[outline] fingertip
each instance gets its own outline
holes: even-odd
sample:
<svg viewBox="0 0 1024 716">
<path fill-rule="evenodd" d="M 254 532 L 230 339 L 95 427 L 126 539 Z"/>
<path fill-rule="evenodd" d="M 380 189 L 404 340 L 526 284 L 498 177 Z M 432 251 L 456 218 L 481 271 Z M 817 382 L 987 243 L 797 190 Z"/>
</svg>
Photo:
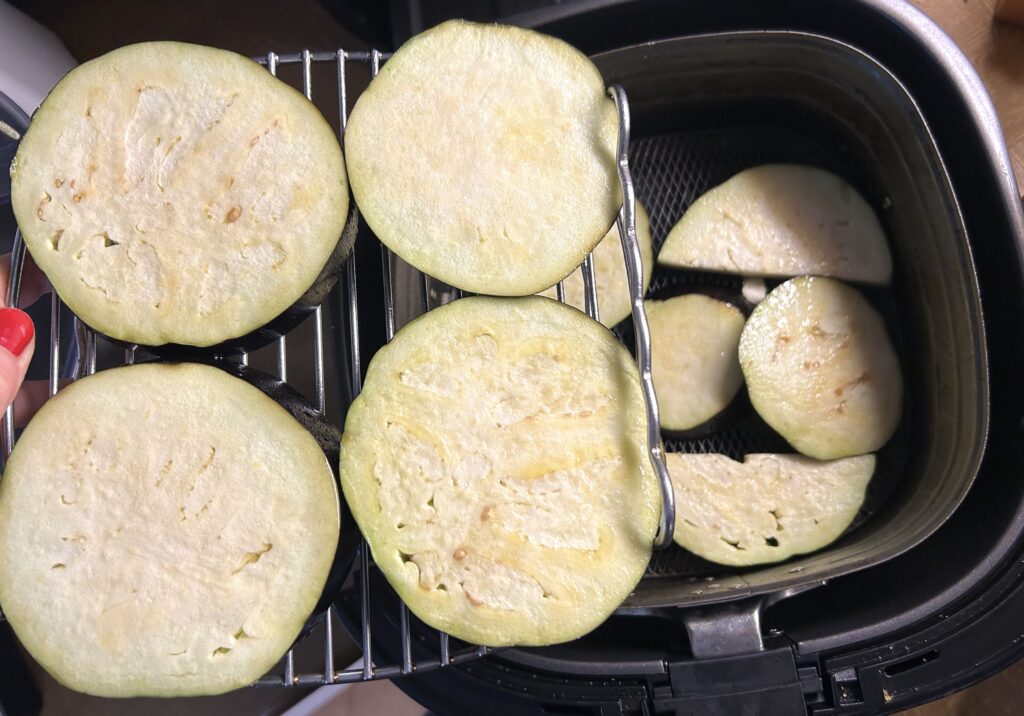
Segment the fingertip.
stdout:
<svg viewBox="0 0 1024 716">
<path fill-rule="evenodd" d="M 6 350 L 16 358 L 20 358 L 34 341 L 35 331 L 31 318 L 23 311 L 17 308 L 0 308 L 0 347 Z"/>
</svg>

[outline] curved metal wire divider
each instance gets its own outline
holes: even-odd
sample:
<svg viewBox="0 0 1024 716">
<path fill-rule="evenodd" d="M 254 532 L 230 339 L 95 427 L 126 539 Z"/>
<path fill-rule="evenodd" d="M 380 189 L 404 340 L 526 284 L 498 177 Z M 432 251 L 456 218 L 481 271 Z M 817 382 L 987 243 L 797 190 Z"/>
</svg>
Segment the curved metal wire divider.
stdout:
<svg viewBox="0 0 1024 716">
<path fill-rule="evenodd" d="M 265 675 L 254 686 L 291 686 L 348 683 L 401 676 L 441 668 L 474 659 L 489 653 L 489 647 L 472 646 L 453 652 L 448 634 L 438 631 L 438 658 L 414 661 L 409 609 L 400 602 L 401 664 L 374 665 L 369 575 L 372 562 L 365 541 L 360 541 L 359 578 L 363 666 L 339 671 L 334 668 L 333 630 L 329 608 L 324 614 L 323 668 L 318 672 L 296 673 L 293 649 L 285 653 L 282 673 Z M 616 219 L 624 255 L 637 339 L 637 359 L 647 411 L 650 459 L 659 480 L 663 503 L 660 529 L 654 546 L 660 549 L 672 544 L 675 508 L 674 497 L 664 460 L 659 428 L 658 408 L 651 377 L 649 328 L 643 306 L 642 270 L 635 226 L 635 194 L 628 164 L 630 117 L 627 96 L 619 85 L 608 89 L 618 111 L 620 127 L 617 155 L 617 168 L 623 193 L 623 208 Z M 347 51 L 340 49 L 333 52 L 270 53 L 254 59 L 276 76 L 279 65 L 301 64 L 303 94 L 312 101 L 312 62 L 336 63 L 339 116 L 342 143 L 347 122 L 346 64 L 350 62 L 368 63 L 373 77 L 390 55 L 379 51 Z M 362 359 L 359 334 L 359 313 L 355 256 L 346 261 L 344 311 L 347 328 L 353 399 L 362 387 Z M 321 305 L 314 313 L 313 368 L 317 410 L 325 411 L 324 362 L 324 325 Z M 59 389 L 61 300 L 51 292 L 51 327 L 49 341 L 49 396 L 54 396 Z M 79 354 L 74 379 L 96 372 L 96 334 L 76 317 L 72 319 Z M 385 334 L 388 342 L 395 336 L 393 257 L 388 248 L 381 243 L 381 266 L 384 290 Z M 16 231 L 6 305 L 17 306 L 25 257 L 25 245 Z M 599 316 L 595 271 L 591 255 L 582 264 L 586 313 L 596 320 Z M 5 463 L 14 445 L 14 407 L 7 407 L 0 436 Z M 288 352 L 284 336 L 277 340 L 277 374 L 283 382 L 288 380 Z M 421 311 L 429 310 L 428 275 L 419 273 Z M 129 365 L 135 362 L 134 345 L 124 351 L 124 364 Z M 565 302 L 564 282 L 557 283 L 557 300 Z M 245 352 L 237 356 L 244 365 L 249 361 Z"/>
</svg>

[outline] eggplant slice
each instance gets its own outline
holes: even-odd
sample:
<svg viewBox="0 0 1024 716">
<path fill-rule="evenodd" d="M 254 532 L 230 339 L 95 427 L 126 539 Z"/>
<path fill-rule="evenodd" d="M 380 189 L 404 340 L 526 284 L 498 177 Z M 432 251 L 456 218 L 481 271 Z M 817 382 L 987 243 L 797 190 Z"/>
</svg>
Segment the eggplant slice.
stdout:
<svg viewBox="0 0 1024 716">
<path fill-rule="evenodd" d="M 726 408 L 735 397 L 744 382 L 737 356 L 739 343 L 745 320 L 743 313 L 733 306 L 701 294 L 687 294 L 665 300 L 651 300 L 644 302 L 650 327 L 653 379 L 660 410 L 661 428 L 671 431 L 684 431 L 705 423 Z"/>
<path fill-rule="evenodd" d="M 823 170 L 802 165 L 774 164 L 748 168 L 696 200 L 670 232 L 658 256 L 659 263 L 667 266 L 780 278 L 811 274 L 876 284 L 888 284 L 892 270 L 892 260 L 884 231 L 873 209 L 856 190 L 840 177 Z"/>
<path fill-rule="evenodd" d="M 553 644 L 577 638 L 600 625 L 637 585 L 650 558 L 662 503 L 657 482 L 647 457 L 645 406 L 635 362 L 610 332 L 578 311 L 545 297 L 510 298 L 474 297 L 456 300 L 408 323 L 371 361 L 363 390 L 350 407 L 343 436 L 341 469 L 343 493 L 380 569 L 412 611 L 427 624 L 470 642 L 492 646 Z"/>
<path fill-rule="evenodd" d="M 876 467 L 874 454 L 821 462 L 800 455 L 750 454 L 741 463 L 721 454 L 694 454 L 668 453 L 667 462 L 676 497 L 675 540 L 680 546 L 710 561 L 729 566 L 746 566 L 780 561 L 795 555 L 814 551 L 831 543 L 850 525 L 864 500 L 866 488 Z"/>
<path fill-rule="evenodd" d="M 629 316 L 632 310 L 632 301 L 628 283 L 624 256 L 619 232 L 616 223 L 592 252 L 600 321 L 606 326 L 611 328 Z M 636 207 L 636 234 L 642 262 L 643 288 L 642 293 L 646 292 L 651 280 L 654 260 L 648 213 L 638 201 Z M 585 292 L 582 266 L 566 278 L 563 285 L 565 302 L 581 310 L 585 310 Z M 557 288 L 553 286 L 539 294 L 551 298 L 557 298 Z"/>
<path fill-rule="evenodd" d="M 287 411 L 254 387 L 212 366 L 146 364 L 108 370 L 72 383 L 44 405 L 17 442 L 0 485 L 0 602 L 20 642 L 58 681 L 76 690 L 100 696 L 185 696 L 220 693 L 250 684 L 273 666 L 299 634 L 322 594 L 339 538 L 338 486 L 320 445 Z"/>
<path fill-rule="evenodd" d="M 153 42 L 123 47 L 72 70 L 51 92 L 37 112 L 19 148 L 12 170 L 12 204 L 28 249 L 64 301 L 89 325 L 112 338 L 147 346 L 177 344 L 206 347 L 249 334 L 281 315 L 309 290 L 337 248 L 348 214 L 348 187 L 338 138 L 313 104 L 250 59 L 222 50 L 176 42 Z M 345 256 L 351 249 L 352 232 L 340 248 Z"/>
<path fill-rule="evenodd" d="M 753 407 L 766 422 L 801 453 L 822 460 L 874 452 L 888 441 L 900 422 L 904 387 L 899 362 L 881 317 L 859 291 L 836 280 L 822 277 L 801 277 L 785 282 L 773 290 L 753 311 L 740 338 L 739 358 Z"/>
<path fill-rule="evenodd" d="M 587 57 L 561 40 L 521 28 L 457 21 L 445 22 L 410 39 L 388 61 L 356 102 L 345 133 L 346 159 L 355 199 L 369 227 L 389 248 L 414 267 L 454 287 L 481 294 L 529 295 L 549 287 L 572 272 L 609 230 L 622 203 L 614 156 L 619 120 L 600 73 Z"/>
</svg>

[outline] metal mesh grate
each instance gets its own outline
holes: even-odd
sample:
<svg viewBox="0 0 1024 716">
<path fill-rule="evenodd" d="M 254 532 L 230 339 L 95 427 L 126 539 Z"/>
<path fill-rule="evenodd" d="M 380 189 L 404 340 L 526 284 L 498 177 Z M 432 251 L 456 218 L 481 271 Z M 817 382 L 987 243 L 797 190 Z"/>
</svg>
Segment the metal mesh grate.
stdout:
<svg viewBox="0 0 1024 716">
<path fill-rule="evenodd" d="M 335 670 L 331 606 L 320 618 L 324 624 L 322 668 L 297 674 L 293 649 L 286 653 L 280 673 L 269 674 L 256 681 L 256 686 L 289 686 L 344 683 L 394 677 L 441 668 L 483 656 L 490 650 L 486 647 L 460 644 L 457 649 L 448 635 L 432 629 L 411 617 L 408 609 L 387 586 L 381 595 L 379 573 L 374 565 L 365 541 L 361 539 L 352 577 L 357 581 L 360 605 L 359 631 L 364 660 L 359 668 Z M 636 244 L 633 189 L 627 158 L 629 143 L 629 111 L 625 94 L 618 87 L 609 90 L 619 111 L 620 127 L 618 166 L 625 202 L 618 221 L 633 297 L 633 318 L 641 328 L 638 356 L 647 404 L 651 459 L 660 480 L 663 499 L 662 521 L 657 547 L 671 546 L 674 511 L 673 497 L 658 438 L 657 408 L 650 376 L 650 343 L 643 311 L 639 251 Z M 377 51 L 351 52 L 340 49 L 334 52 L 271 53 L 255 59 L 276 76 L 281 65 L 301 65 L 301 90 L 310 101 L 313 96 L 311 63 L 330 63 L 336 66 L 339 123 L 342 142 L 347 120 L 347 66 L 353 62 L 368 65 L 373 77 L 389 55 Z M 344 327 L 336 327 L 332 339 L 333 346 L 346 344 L 352 398 L 359 394 L 362 383 L 363 352 L 360 339 L 360 314 L 355 253 L 345 263 L 343 302 Z M 396 663 L 374 664 L 375 641 L 371 616 L 375 608 L 370 594 L 378 594 L 384 604 L 398 603 L 400 640 L 399 649 L 381 648 L 380 652 L 394 653 Z M 322 415 L 326 407 L 325 374 L 325 324 L 322 305 L 316 308 L 311 349 L 314 405 Z M 79 355 L 72 379 L 93 374 L 97 370 L 98 336 L 75 316 L 71 325 Z M 383 286 L 385 340 L 390 341 L 395 332 L 394 256 L 381 244 L 381 275 Z M 60 314 L 63 306 L 56 294 L 52 294 L 49 354 L 51 398 L 58 391 L 60 376 Z M 17 305 L 25 248 L 19 233 L 15 235 L 8 305 Z M 596 319 L 598 308 L 593 264 L 589 256 L 583 264 L 587 314 Z M 289 353 L 285 336 L 276 341 L 276 374 L 285 383 L 289 377 Z M 6 410 L 2 430 L 3 456 L 9 455 L 15 441 L 13 405 Z M 419 273 L 416 280 L 421 313 L 441 302 L 429 301 L 431 277 Z M 137 347 L 129 346 L 117 360 L 102 363 L 134 364 Z M 250 357 L 242 351 L 235 358 L 247 366 Z M 103 340 L 104 354 L 113 344 Z M 563 300 L 562 284 L 558 285 L 558 297 Z"/>
</svg>

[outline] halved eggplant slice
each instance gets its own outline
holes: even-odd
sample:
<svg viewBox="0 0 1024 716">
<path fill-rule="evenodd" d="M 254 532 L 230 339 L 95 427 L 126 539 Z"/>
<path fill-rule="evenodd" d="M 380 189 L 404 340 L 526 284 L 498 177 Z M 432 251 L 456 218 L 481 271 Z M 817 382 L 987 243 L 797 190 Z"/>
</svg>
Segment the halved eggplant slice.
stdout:
<svg viewBox="0 0 1024 716">
<path fill-rule="evenodd" d="M 658 256 L 659 263 L 669 266 L 735 273 L 754 276 L 788 278 L 806 273 L 876 284 L 887 284 L 891 278 L 892 262 L 885 234 L 874 211 L 859 193 L 844 180 L 824 170 L 802 165 L 779 164 L 758 166 L 744 171 L 699 197 L 670 232 Z"/>
<path fill-rule="evenodd" d="M 620 236 L 616 223 L 592 252 L 600 321 L 610 328 L 631 315 L 632 305 Z M 637 202 L 636 207 L 636 233 L 643 266 L 643 291 L 645 292 L 650 282 L 653 269 L 654 258 L 647 211 Z M 582 266 L 563 280 L 565 302 L 581 310 L 585 310 L 585 293 Z M 553 286 L 538 294 L 557 299 L 557 289 Z"/>
<path fill-rule="evenodd" d="M 899 362 L 881 317 L 857 290 L 833 279 L 819 277 L 801 277 L 785 282 L 771 292 L 754 310 L 743 331 L 739 348 L 739 358 L 752 404 L 763 419 L 802 454 L 824 460 L 874 452 L 887 442 L 899 423 L 902 409 L 903 383 Z"/>
<path fill-rule="evenodd" d="M 411 265 L 457 288 L 483 294 L 528 295 L 543 290 L 571 273 L 609 230 L 622 203 L 615 165 L 618 118 L 600 73 L 587 57 L 561 40 L 516 27 L 449 21 L 412 38 L 391 57 L 356 103 L 346 130 L 346 160 L 355 199 L 364 218 L 380 240 Z"/>
<path fill-rule="evenodd" d="M 171 344 L 209 346 L 250 334 L 287 311 L 312 286 L 334 252 L 349 253 L 354 232 L 338 245 L 348 214 L 348 189 L 341 151 L 335 133 L 310 101 L 247 58 L 222 50 L 174 42 L 155 42 L 123 47 L 72 70 L 53 90 L 36 113 L 18 151 L 12 170 L 13 206 L 28 249 L 64 301 L 90 326 L 116 339 L 148 346 Z"/>
<path fill-rule="evenodd" d="M 577 310 L 541 296 L 513 299 L 478 297 L 459 299 L 410 322 L 370 362 L 364 388 L 348 412 L 342 446 L 341 472 L 344 495 L 381 571 L 420 620 L 462 639 L 484 645 L 545 645 L 577 638 L 601 624 L 638 583 L 650 557 L 660 512 L 659 488 L 647 457 L 645 408 L 636 366 L 628 352 L 609 331 Z"/>
<path fill-rule="evenodd" d="M 795 555 L 811 552 L 830 544 L 850 525 L 864 500 L 866 487 L 875 469 L 874 454 L 821 462 L 800 455 L 750 454 L 741 463 L 721 454 L 692 454 L 670 453 L 666 459 L 676 496 L 676 522 L 674 539 L 682 547 L 710 561 L 731 566 L 746 566 L 780 561 Z"/>
<path fill-rule="evenodd" d="M 736 395 L 744 382 L 737 356 L 739 343 L 745 320 L 743 313 L 733 306 L 701 294 L 688 294 L 664 300 L 649 300 L 644 303 L 650 327 L 653 380 L 660 410 L 661 427 L 666 430 L 679 431 L 688 430 L 709 420 L 726 408 Z"/>
<path fill-rule="evenodd" d="M 58 681 L 76 690 L 103 696 L 182 696 L 219 693 L 247 685 L 270 669 L 296 638 L 320 598 L 333 561 L 339 534 L 339 504 L 336 480 L 319 444 L 287 411 L 257 389 L 213 366 L 148 364 L 108 370 L 71 384 L 43 406 L 19 439 L 0 483 L 0 597 L 7 619 L 26 648 Z"/>
</svg>

